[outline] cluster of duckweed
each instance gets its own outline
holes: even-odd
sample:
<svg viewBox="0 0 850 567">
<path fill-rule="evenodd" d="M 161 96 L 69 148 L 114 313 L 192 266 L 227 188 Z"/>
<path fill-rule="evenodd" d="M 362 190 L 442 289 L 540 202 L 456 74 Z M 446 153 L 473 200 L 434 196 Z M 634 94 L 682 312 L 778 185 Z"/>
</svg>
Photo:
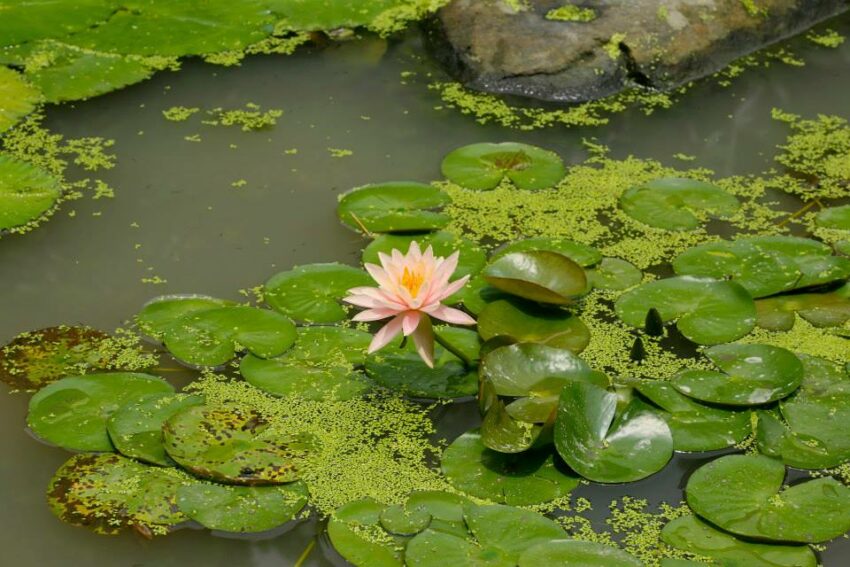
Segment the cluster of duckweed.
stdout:
<svg viewBox="0 0 850 567">
<path fill-rule="evenodd" d="M 331 157 L 338 158 L 347 157 L 353 155 L 354 153 L 352 150 L 340 148 L 336 148 L 328 147 L 327 149 Z"/>
<path fill-rule="evenodd" d="M 206 112 L 208 119 L 202 120 L 202 124 L 214 126 L 240 126 L 243 131 L 250 131 L 263 129 L 271 127 L 277 124 L 277 119 L 282 116 L 283 111 L 279 109 L 273 109 L 263 110 L 261 106 L 254 103 L 247 103 L 243 109 L 234 109 L 214 108 Z"/>
<path fill-rule="evenodd" d="M 208 63 L 224 66 L 232 66 L 239 65 L 246 56 L 262 54 L 289 55 L 295 52 L 297 48 L 310 42 L 312 37 L 310 33 L 304 32 L 293 33 L 287 30 L 284 22 L 280 22 L 275 25 L 272 35 L 242 50 L 234 50 L 218 52 L 204 55 L 203 60 Z"/>
<path fill-rule="evenodd" d="M 661 539 L 661 531 L 667 523 L 677 518 L 690 514 L 689 508 L 684 504 L 677 506 L 661 503 L 655 512 L 650 512 L 648 500 L 625 496 L 619 501 L 611 501 L 609 508 L 610 514 L 606 521 L 617 541 L 629 552 L 641 560 L 648 567 L 659 567 L 664 558 L 682 558 L 693 559 L 695 556 L 668 546 Z"/>
<path fill-rule="evenodd" d="M 745 343 L 754 343 L 774 345 L 796 352 L 801 352 L 815 356 L 839 362 L 847 361 L 849 340 L 843 335 L 850 332 L 850 322 L 839 328 L 823 328 L 817 327 L 797 315 L 793 328 L 787 331 L 769 331 L 761 328 L 757 328 L 738 342 Z"/>
<path fill-rule="evenodd" d="M 571 4 L 568 4 L 551 10 L 545 15 L 546 19 L 558 21 L 581 22 L 589 22 L 597 18 L 596 12 L 591 8 L 582 7 Z"/>
<path fill-rule="evenodd" d="M 835 30 L 831 29 L 827 29 L 822 32 L 811 31 L 806 36 L 808 40 L 820 46 L 834 49 L 840 47 L 844 42 L 846 38 Z"/>
<path fill-rule="evenodd" d="M 164 118 L 170 121 L 179 122 L 185 121 L 201 110 L 197 107 L 174 106 L 162 111 Z"/>
</svg>

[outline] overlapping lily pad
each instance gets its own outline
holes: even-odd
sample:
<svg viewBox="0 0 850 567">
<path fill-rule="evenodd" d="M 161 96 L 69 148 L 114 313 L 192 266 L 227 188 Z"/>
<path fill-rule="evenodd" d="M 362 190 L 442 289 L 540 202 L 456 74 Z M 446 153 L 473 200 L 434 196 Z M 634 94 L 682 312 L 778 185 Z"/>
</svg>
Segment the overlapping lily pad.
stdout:
<svg viewBox="0 0 850 567">
<path fill-rule="evenodd" d="M 558 565 L 564 567 L 643 567 L 643 563 L 631 554 L 610 545 L 586 541 L 561 539 L 538 544 L 526 550 L 519 558 L 517 567 L 534 567 L 544 565 Z"/>
<path fill-rule="evenodd" d="M 388 183 L 368 185 L 354 189 L 342 196 L 339 202 L 337 213 L 342 222 L 355 230 L 378 233 L 411 232 L 436 230 L 445 227 L 451 218 L 440 210 L 452 201 L 447 194 L 438 188 L 428 185 L 412 182 L 391 182 Z"/>
<path fill-rule="evenodd" d="M 704 353 L 722 372 L 694 369 L 682 370 L 672 380 L 673 386 L 683 394 L 701 401 L 719 404 L 739 406 L 761 405 L 784 398 L 796 390 L 802 382 L 804 373 L 803 363 L 790 351 L 776 346 L 753 344 L 731 344 L 715 346 L 705 349 Z"/>
<path fill-rule="evenodd" d="M 757 323 L 760 327 L 774 331 L 787 331 L 793 328 L 797 315 L 817 327 L 835 327 L 840 326 L 850 319 L 850 284 L 846 284 L 833 291 L 817 293 L 804 293 L 785 295 L 756 300 L 757 318 Z"/>
<path fill-rule="evenodd" d="M 588 286 L 596 289 L 619 291 L 628 289 L 637 285 L 643 280 L 643 273 L 635 266 L 629 262 L 618 258 L 604 258 L 598 265 L 586 271 Z"/>
<path fill-rule="evenodd" d="M 380 264 L 378 253 L 390 254 L 394 248 L 406 253 L 412 241 L 416 241 L 423 251 L 430 245 L 433 249 L 434 255 L 438 257 L 447 257 L 456 251 L 459 251 L 458 265 L 451 279 L 456 279 L 467 275 L 473 276 L 480 272 L 486 263 L 486 256 L 483 250 L 475 243 L 465 238 L 443 231 L 433 233 L 416 235 L 406 235 L 384 234 L 379 236 L 364 249 L 362 256 L 362 263 Z"/>
<path fill-rule="evenodd" d="M 841 230 L 846 230 L 850 231 L 850 205 L 843 205 L 824 209 L 818 213 L 815 219 L 816 225 L 822 228 L 827 228 Z"/>
<path fill-rule="evenodd" d="M 40 218 L 52 209 L 61 196 L 61 187 L 58 181 L 46 172 L 32 165 L 0 153 L 0 231 L 25 225 Z"/>
<path fill-rule="evenodd" d="M 345 319 L 348 313 L 341 303 L 348 290 L 355 287 L 374 285 L 372 278 L 363 270 L 337 263 L 325 263 L 300 266 L 273 276 L 265 283 L 265 299 L 268 304 L 278 311 L 297 320 L 312 323 L 332 323 Z"/>
<path fill-rule="evenodd" d="M 649 309 L 656 308 L 664 322 L 675 321 L 680 332 L 691 341 L 701 344 L 718 344 L 734 341 L 749 333 L 756 324 L 756 309 L 753 300 L 745 289 L 734 282 L 688 276 L 680 276 L 646 283 L 625 293 L 616 301 L 616 313 L 626 323 L 637 328 L 643 327 Z"/>
<path fill-rule="evenodd" d="M 684 551 L 715 560 L 724 564 L 757 567 L 815 567 L 819 564 L 816 557 L 810 546 L 798 545 L 784 545 L 757 543 L 740 540 L 729 534 L 714 528 L 692 515 L 688 515 L 673 520 L 664 527 L 661 534 L 662 540 L 669 545 Z"/>
<path fill-rule="evenodd" d="M 21 118 L 30 113 L 41 99 L 41 94 L 39 90 L 26 81 L 19 73 L 0 65 L 0 132 L 4 131 L 13 125 Z M 6 13 L 4 12 L 4 21 L 0 26 L 5 24 Z"/>
<path fill-rule="evenodd" d="M 113 447 L 107 432 L 107 421 L 110 415 L 122 406 L 150 394 L 173 394 L 173 388 L 161 378 L 142 373 L 102 373 L 79 376 L 66 377 L 43 388 L 30 399 L 27 424 L 41 439 L 70 450 L 85 451 L 112 451 Z"/>
<path fill-rule="evenodd" d="M 733 215 L 739 208 L 739 202 L 735 197 L 716 186 L 706 182 L 689 179 L 675 178 L 664 178 L 654 180 L 626 191 L 620 197 L 620 206 L 625 213 L 634 219 L 652 227 L 674 231 L 687 231 L 696 229 L 710 217 L 724 218 Z"/>
<path fill-rule="evenodd" d="M 602 261 L 602 253 L 594 247 L 571 240 L 558 238 L 537 237 L 520 240 L 509 243 L 498 249 L 493 255 L 493 259 L 512 253 L 538 250 L 554 252 L 564 255 L 583 267 L 589 267 L 597 264 Z"/>
<path fill-rule="evenodd" d="M 593 384 L 579 381 L 572 381 L 565 384 L 562 390 L 554 434 L 555 444 L 559 454 L 571 468 L 589 480 L 605 483 L 631 482 L 651 475 L 663 468 L 673 455 L 673 440 L 670 428 L 663 418 L 638 399 L 634 399 L 623 409 L 618 412 L 618 396 Z"/>
<path fill-rule="evenodd" d="M 177 504 L 182 513 L 205 527 L 213 530 L 236 533 L 247 533 L 267 531 L 282 525 L 294 519 L 307 503 L 308 493 L 306 486 L 299 481 L 281 486 L 230 486 L 206 483 L 198 483 L 181 487 L 177 493 Z"/>
<path fill-rule="evenodd" d="M 518 342 L 533 342 L 559 348 L 564 348 L 580 354 L 590 342 L 590 332 L 586 325 L 579 318 L 568 311 L 557 307 L 543 307 L 530 302 L 516 299 L 500 299 L 487 304 L 480 312 L 478 323 L 479 332 L 484 341 L 499 337 L 507 337 Z"/>
<path fill-rule="evenodd" d="M 543 303 L 562 305 L 569 304 L 578 296 L 586 292 L 587 282 L 585 272 L 578 264 L 562 254 L 548 251 L 532 250 L 534 251 L 515 252 L 497 258 L 486 267 L 483 272 L 484 277 L 489 284 L 502 291 L 522 298 Z"/>
<path fill-rule="evenodd" d="M 182 316 L 190 313 L 234 305 L 234 302 L 203 295 L 167 295 L 157 297 L 146 303 L 140 312 L 136 315 L 135 320 L 141 331 L 147 335 L 157 339 L 162 339 L 166 330 Z"/>
<path fill-rule="evenodd" d="M 850 529 L 850 489 L 831 477 L 818 478 L 782 489 L 786 469 L 781 461 L 761 455 L 729 455 L 713 461 L 699 468 L 689 479 L 686 489 L 687 503 L 700 517 L 721 528 L 736 535 L 771 541 L 810 543 L 824 542 L 839 536 Z"/>
<path fill-rule="evenodd" d="M 443 175 L 451 181 L 466 188 L 476 190 L 489 190 L 495 188 L 506 178 L 513 182 L 520 189 L 537 190 L 555 186 L 564 176 L 566 171 L 561 159 L 556 153 L 523 143 L 504 142 L 506 143 L 477 143 L 455 149 L 444 158 L 441 168 Z"/>
<path fill-rule="evenodd" d="M 295 437 L 286 437 L 278 435 L 262 435 L 269 425 L 259 413 L 249 408 L 233 405 L 216 406 L 191 406 L 183 409 L 170 417 L 162 427 L 166 453 L 184 468 L 201 477 L 227 483 L 249 485 L 282 484 L 296 480 L 299 474 L 299 464 L 309 446 L 309 440 Z"/>
</svg>

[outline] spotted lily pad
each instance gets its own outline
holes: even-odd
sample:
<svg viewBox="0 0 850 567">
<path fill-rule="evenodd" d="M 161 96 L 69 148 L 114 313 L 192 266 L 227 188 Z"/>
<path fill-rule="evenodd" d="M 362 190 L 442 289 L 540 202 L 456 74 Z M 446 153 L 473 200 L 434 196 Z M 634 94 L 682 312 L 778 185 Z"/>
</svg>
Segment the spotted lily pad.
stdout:
<svg viewBox="0 0 850 567">
<path fill-rule="evenodd" d="M 691 369 L 680 371 L 672 380 L 673 386 L 685 395 L 705 402 L 728 405 L 741 406 L 761 405 L 784 398 L 797 389 L 803 381 L 804 370 L 802 362 L 790 351 L 776 346 L 752 344 L 715 345 L 703 352 L 722 372 Z"/>
<path fill-rule="evenodd" d="M 181 512 L 203 526 L 213 530 L 236 533 L 246 533 L 267 531 L 293 520 L 306 504 L 308 496 L 307 488 L 301 481 L 281 486 L 232 486 L 204 483 L 198 483 L 181 487 L 177 493 L 177 503 Z"/>
<path fill-rule="evenodd" d="M 583 267 L 589 267 L 597 264 L 602 261 L 602 253 L 594 247 L 567 239 L 539 237 L 520 240 L 509 243 L 498 249 L 493 256 L 494 260 L 509 253 L 540 250 L 558 253 L 567 257 Z"/>
<path fill-rule="evenodd" d="M 587 290 L 587 279 L 584 271 L 577 263 L 558 253 L 546 251 L 528 251 L 511 253 L 498 258 L 484 269 L 483 274 L 487 282 L 494 287 L 509 294 L 533 301 L 544 303 L 563 305 L 571 303 L 577 297 Z"/>
<path fill-rule="evenodd" d="M 503 143 L 480 143 L 464 146 L 453 151 L 444 158 L 441 166 L 443 175 L 451 181 L 466 188 L 476 190 L 489 190 L 495 188 L 506 178 L 513 182 L 520 189 L 537 190 L 555 186 L 564 176 L 566 171 L 561 159 L 556 153 L 526 144 L 510 142 Z"/>
<path fill-rule="evenodd" d="M 586 541 L 561 539 L 538 544 L 526 550 L 519 558 L 518 567 L 535 567 L 543 565 L 556 565 L 564 567 L 643 567 L 643 563 L 631 554 L 610 545 Z"/>
<path fill-rule="evenodd" d="M 118 451 L 124 455 L 149 463 L 164 466 L 173 466 L 174 462 L 166 453 L 163 444 L 162 426 L 167 419 L 184 408 L 203 404 L 203 397 L 196 395 L 156 393 L 148 395 L 131 402 L 112 413 L 107 422 L 107 429 L 110 439 Z"/>
<path fill-rule="evenodd" d="M 70 458 L 56 473 L 50 483 L 47 494 L 49 507 L 58 518 L 72 525 L 83 526 L 102 534 L 115 534 L 127 527 L 131 527 L 146 535 L 167 533 L 169 529 L 189 519 L 176 507 L 177 493 L 182 486 L 193 483 L 189 477 L 176 471 L 147 466 L 116 454 L 78 454 Z"/>
<path fill-rule="evenodd" d="M 433 248 L 434 255 L 438 257 L 447 257 L 456 251 L 459 251 L 458 264 L 452 279 L 456 279 L 467 275 L 473 276 L 480 272 L 486 263 L 486 256 L 481 248 L 473 242 L 465 238 L 456 236 L 448 232 L 441 231 L 428 234 L 412 235 L 400 235 L 386 234 L 380 235 L 365 248 L 362 255 L 362 263 L 380 264 L 378 253 L 390 254 L 392 250 L 396 249 L 404 253 L 408 250 L 411 242 L 416 241 L 423 251 L 429 246 Z"/>
<path fill-rule="evenodd" d="M 297 480 L 299 473 L 299 462 L 308 447 L 306 440 L 278 436 L 263 436 L 268 424 L 260 414 L 252 409 L 229 405 L 217 406 L 191 406 L 183 409 L 170 417 L 163 426 L 164 445 L 168 455 L 183 467 L 198 476 L 232 484 L 253 485 L 281 484 Z"/>
<path fill-rule="evenodd" d="M 461 435 L 444 451 L 441 461 L 442 470 L 451 484 L 457 489 L 472 496 L 494 502 L 518 506 L 524 506 L 548 502 L 568 494 L 579 484 L 579 479 L 564 471 L 557 465 L 552 451 L 548 449 L 529 451 L 516 455 L 500 453 L 487 448 L 482 442 L 480 432 L 473 430 Z"/>
<path fill-rule="evenodd" d="M 681 550 L 718 561 L 725 565 L 745 565 L 753 567 L 816 567 L 818 563 L 816 556 L 809 546 L 793 545 L 783 545 L 756 543 L 740 540 L 729 534 L 714 528 L 692 515 L 688 515 L 673 520 L 664 527 L 661 534 L 662 539 L 666 544 Z"/>
<path fill-rule="evenodd" d="M 699 344 L 719 344 L 733 341 L 749 333 L 755 325 L 756 309 L 753 300 L 744 288 L 734 282 L 688 276 L 681 276 L 649 282 L 626 292 L 615 303 L 617 315 L 626 323 L 637 328 L 643 328 L 649 309 L 656 308 L 664 322 L 675 321 L 680 332 L 687 338 Z"/>
<path fill-rule="evenodd" d="M 13 125 L 21 118 L 30 113 L 41 99 L 40 91 L 24 79 L 19 73 L 0 65 L 0 132 L 4 131 Z M 0 10 L 4 15 L 4 21 L 0 23 L 0 27 L 4 27 L 6 14 L 3 10 L 3 4 L 0 4 Z M 0 30 L 0 38 L 4 36 Z"/>
<path fill-rule="evenodd" d="M 580 354 L 590 342 L 590 332 L 586 325 L 579 318 L 568 311 L 557 307 L 544 307 L 530 302 L 514 299 L 501 299 L 488 304 L 481 310 L 478 322 L 479 333 L 485 341 L 498 337 L 509 337 L 516 342 L 534 342 L 558 348 L 564 348 Z"/>
<path fill-rule="evenodd" d="M 850 530 L 850 489 L 831 477 L 820 478 L 801 483 L 782 489 L 786 469 L 781 461 L 761 455 L 729 455 L 710 462 L 693 473 L 687 482 L 686 493 L 688 505 L 702 518 L 726 531 L 741 536 L 772 541 L 807 543 L 824 542 L 839 536 Z"/>
<path fill-rule="evenodd" d="M 136 316 L 136 322 L 142 332 L 149 336 L 161 340 L 169 327 L 182 316 L 190 313 L 234 305 L 234 302 L 202 295 L 167 295 L 155 298 L 148 302 Z"/>
<path fill-rule="evenodd" d="M 672 178 L 661 178 L 627 190 L 620 196 L 620 206 L 625 213 L 634 219 L 652 227 L 674 231 L 687 231 L 696 229 L 709 217 L 729 217 L 739 209 L 738 199 L 713 184 L 690 179 Z"/>
<path fill-rule="evenodd" d="M 40 438 L 69 450 L 86 451 L 112 451 L 113 447 L 107 432 L 107 420 L 112 413 L 126 404 L 150 394 L 173 394 L 173 388 L 161 378 L 141 373 L 103 373 L 66 377 L 43 388 L 30 399 L 27 424 Z"/>
<path fill-rule="evenodd" d="M 0 230 L 10 229 L 24 225 L 38 219 L 51 210 L 57 202 L 61 194 L 61 188 L 59 182 L 47 173 L 32 165 L 0 153 Z"/>
<path fill-rule="evenodd" d="M 348 290 L 355 287 L 375 285 L 373 279 L 363 270 L 337 263 L 322 263 L 295 267 L 294 269 L 276 274 L 265 283 L 265 300 L 274 309 L 296 320 L 312 323 L 331 323 L 343 320 L 347 317 L 347 312 L 340 300 L 346 295 Z"/>
<path fill-rule="evenodd" d="M 633 399 L 623 410 L 618 412 L 618 396 L 588 382 L 572 381 L 565 384 L 562 391 L 554 435 L 556 449 L 566 463 L 584 477 L 595 482 L 609 483 L 630 482 L 644 478 L 662 469 L 671 458 L 673 450 L 673 440 L 671 431 L 664 419 L 639 400 Z"/>
<path fill-rule="evenodd" d="M 646 398 L 663 410 L 660 414 L 666 421 L 672 433 L 674 449 L 678 451 L 709 451 L 725 448 L 743 441 L 751 432 L 750 412 L 725 410 L 698 403 L 680 393 L 669 382 L 658 380 L 644 380 L 636 385 L 636 389 Z"/>
<path fill-rule="evenodd" d="M 444 191 L 432 186 L 413 182 L 391 182 L 380 184 L 368 185 L 354 189 L 342 196 L 339 202 L 337 213 L 342 222 L 355 230 L 378 233 L 428 231 L 443 228 L 449 223 L 451 217 L 439 211 L 452 201 Z"/>
<path fill-rule="evenodd" d="M 226 363 L 235 356 L 238 348 L 242 348 L 259 357 L 268 358 L 280 355 L 293 345 L 296 337 L 295 325 L 287 317 L 277 312 L 245 306 L 230 306 L 187 313 L 169 325 L 164 334 L 164 344 L 176 358 L 186 363 L 198 366 L 216 366 Z"/>
<path fill-rule="evenodd" d="M 0 45 L 11 45 L 48 37 L 60 37 L 82 30 L 106 20 L 115 9 L 117 3 L 113 0 L 55 0 L 48 2 L 41 0 L 5 0 L 0 3 L 0 12 L 3 16 L 0 26 Z"/>
<path fill-rule="evenodd" d="M 816 327 L 835 327 L 840 326 L 850 319 L 850 284 L 846 284 L 835 291 L 816 293 L 803 293 L 779 296 L 756 300 L 757 318 L 757 323 L 760 327 L 774 331 L 787 331 L 793 328 L 796 319 L 795 313 Z"/>
</svg>

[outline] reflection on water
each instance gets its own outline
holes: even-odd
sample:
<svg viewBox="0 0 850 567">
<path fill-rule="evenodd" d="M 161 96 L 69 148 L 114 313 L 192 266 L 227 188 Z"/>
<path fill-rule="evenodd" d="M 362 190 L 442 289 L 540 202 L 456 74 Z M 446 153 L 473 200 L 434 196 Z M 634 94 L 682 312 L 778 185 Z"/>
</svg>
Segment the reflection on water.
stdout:
<svg viewBox="0 0 850 567">
<path fill-rule="evenodd" d="M 119 165 L 101 176 L 118 190 L 115 200 L 69 202 L 49 223 L 27 236 L 0 239 L 4 289 L 0 297 L 0 339 L 4 342 L 21 331 L 64 323 L 82 323 L 105 329 L 118 327 L 152 296 L 168 293 L 200 293 L 238 299 L 237 290 L 257 286 L 271 274 L 295 264 L 331 261 L 356 262 L 363 240 L 337 223 L 334 212 L 338 193 L 363 183 L 404 179 L 424 181 L 439 178 L 440 157 L 455 147 L 473 142 L 516 140 L 557 150 L 568 163 L 583 160 L 582 138 L 596 136 L 617 158 L 632 154 L 675 164 L 673 153 L 697 155 L 694 165 L 713 168 L 721 175 L 756 172 L 770 168 L 774 147 L 784 139 L 787 127 L 769 119 L 772 106 L 809 116 L 819 113 L 850 114 L 846 95 L 850 81 L 850 42 L 837 51 L 805 46 L 807 66 L 801 69 L 781 66 L 750 71 L 730 87 L 700 85 L 673 108 L 648 117 L 637 111 L 616 117 L 607 128 L 518 132 L 478 124 L 450 110 L 435 110 L 442 103 L 424 87 L 430 67 L 418 57 L 417 39 L 412 37 L 387 49 L 376 40 L 347 44 L 317 53 L 250 58 L 239 68 L 223 68 L 190 61 L 179 74 L 158 74 L 152 81 L 84 103 L 48 110 L 48 126 L 68 135 L 115 138 Z M 285 537 L 263 540 L 211 537 L 207 531 L 186 530 L 149 542 L 131 535 L 104 537 L 59 523 L 49 512 L 42 494 L 54 470 L 67 458 L 66 452 L 34 442 L 25 432 L 26 395 L 0 397 L 0 418 L 5 432 L 0 437 L 0 478 L 4 507 L 0 523 L 0 548 L 7 563 L 22 566 L 239 566 L 292 565 L 318 531 L 315 522 L 300 523 Z M 240 107 L 249 102 L 285 111 L 273 130 L 257 132 L 201 125 L 197 119 L 175 124 L 162 119 L 161 111 L 173 106 Z M 657 476 L 626 486 L 579 488 L 578 493 L 597 502 L 596 517 L 603 518 L 609 499 L 628 494 L 677 502 L 681 497 L 682 477 L 706 456 L 681 456 Z M 451 437 L 478 423 L 475 403 L 450 406 L 440 420 L 440 435 Z M 850 547 L 842 541 L 823 555 L 826 566 L 845 564 Z M 341 564 L 321 543 L 304 565 Z M 144 284 L 141 279 L 156 275 L 168 281 L 161 285 Z M 349 157 L 332 157 L 329 148 L 353 150 Z M 850 19 L 833 28 L 850 32 Z M 198 134 L 200 143 L 183 139 Z M 418 73 L 402 79 L 405 70 Z M 231 186 L 244 178 L 244 187 Z"/>
</svg>

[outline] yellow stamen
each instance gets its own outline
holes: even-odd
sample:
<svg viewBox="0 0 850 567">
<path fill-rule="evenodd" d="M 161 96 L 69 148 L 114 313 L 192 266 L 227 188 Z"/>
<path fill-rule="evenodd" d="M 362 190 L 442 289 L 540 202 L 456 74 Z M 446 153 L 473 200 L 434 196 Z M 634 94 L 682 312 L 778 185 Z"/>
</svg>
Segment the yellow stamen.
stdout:
<svg viewBox="0 0 850 567">
<path fill-rule="evenodd" d="M 401 285 L 407 289 L 410 293 L 412 298 L 416 298 L 417 295 L 424 281 L 424 276 L 421 272 L 415 271 L 411 272 L 406 266 L 401 279 Z"/>
</svg>

